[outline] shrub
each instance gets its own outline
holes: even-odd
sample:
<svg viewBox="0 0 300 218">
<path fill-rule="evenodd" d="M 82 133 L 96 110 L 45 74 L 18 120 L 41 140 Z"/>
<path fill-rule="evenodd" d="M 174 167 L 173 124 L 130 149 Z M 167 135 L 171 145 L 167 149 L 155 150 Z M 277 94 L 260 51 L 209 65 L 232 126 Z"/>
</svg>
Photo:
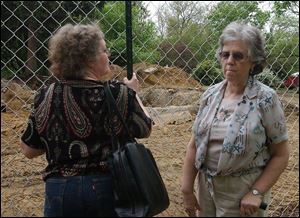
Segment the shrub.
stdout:
<svg viewBox="0 0 300 218">
<path fill-rule="evenodd" d="M 282 82 L 278 77 L 274 75 L 272 71 L 270 69 L 266 68 L 267 69 L 263 69 L 265 70 L 259 74 L 255 76 L 256 78 L 257 79 L 263 83 L 271 87 L 275 88 L 280 87 L 282 86 Z"/>
<path fill-rule="evenodd" d="M 209 60 L 205 60 L 198 64 L 197 67 L 194 69 L 193 74 L 194 78 L 196 79 L 202 84 L 207 86 L 215 84 L 220 82 L 224 79 L 222 71 L 218 68 L 218 66 L 215 61 Z"/>
<path fill-rule="evenodd" d="M 170 42 L 166 42 L 161 44 L 160 43 L 159 49 L 162 58 L 159 64 L 163 66 L 167 65 L 170 66 L 175 66 L 182 69 L 188 73 L 192 73 L 192 69 L 196 67 L 197 63 L 197 61 L 195 58 L 195 56 L 191 50 L 186 44 L 182 42 L 178 42 L 174 44 L 168 43 Z"/>
<path fill-rule="evenodd" d="M 1 79 L 10 79 L 15 76 L 15 73 L 11 70 L 9 68 L 5 68 L 1 70 Z"/>
</svg>

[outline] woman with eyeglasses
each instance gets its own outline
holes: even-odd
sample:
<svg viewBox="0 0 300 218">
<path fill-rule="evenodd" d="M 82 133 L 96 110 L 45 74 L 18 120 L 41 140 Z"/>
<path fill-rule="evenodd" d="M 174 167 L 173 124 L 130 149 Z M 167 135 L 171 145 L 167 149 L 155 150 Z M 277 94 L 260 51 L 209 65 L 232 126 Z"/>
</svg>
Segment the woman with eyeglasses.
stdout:
<svg viewBox="0 0 300 218">
<path fill-rule="evenodd" d="M 104 89 L 104 82 L 109 76 L 110 69 L 109 64 L 109 52 L 106 46 L 103 33 L 96 24 L 80 25 L 66 24 L 53 35 L 49 42 L 49 59 L 51 63 L 51 72 L 60 80 L 50 85 L 41 89 L 35 97 L 33 110 L 28 119 L 28 125 L 21 138 L 21 149 L 25 156 L 31 159 L 40 155 L 45 154 L 48 164 L 42 176 L 45 183 L 45 194 L 44 217 L 60 217 L 64 216 L 77 217 L 89 217 L 93 216 L 110 217 L 117 216 L 114 207 L 113 181 L 107 160 L 112 151 L 111 134 L 111 127 L 115 129 L 116 134 L 120 140 L 128 141 L 128 137 L 120 121 L 109 116 Z M 152 121 L 137 95 L 139 88 L 139 82 L 135 74 L 130 81 L 124 77 L 124 82 L 112 81 L 108 82 L 113 95 L 116 100 L 117 105 L 127 124 L 132 137 L 143 138 L 150 136 L 152 125 Z"/>
<path fill-rule="evenodd" d="M 222 82 L 208 88 L 201 97 L 199 110 L 193 126 L 193 133 L 187 148 L 183 169 L 183 175 L 181 188 L 185 208 L 188 216 L 195 216 L 197 211 L 199 216 L 214 217 L 267 216 L 267 210 L 260 209 L 270 203 L 271 188 L 276 182 L 288 164 L 289 154 L 287 141 L 288 137 L 284 112 L 280 101 L 275 91 L 266 85 L 256 80 L 254 75 L 261 73 L 266 65 L 265 41 L 260 32 L 256 27 L 236 22 L 232 22 L 224 29 L 219 41 L 219 47 L 216 54 L 217 58 L 220 63 L 225 78 Z M 194 194 L 194 182 L 197 176 L 197 190 Z"/>
</svg>

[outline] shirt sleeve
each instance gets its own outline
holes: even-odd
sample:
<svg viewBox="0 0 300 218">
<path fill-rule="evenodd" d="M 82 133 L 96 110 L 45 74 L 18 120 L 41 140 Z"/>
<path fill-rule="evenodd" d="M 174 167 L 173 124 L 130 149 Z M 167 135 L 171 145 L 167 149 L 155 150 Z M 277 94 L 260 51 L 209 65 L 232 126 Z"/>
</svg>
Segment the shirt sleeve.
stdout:
<svg viewBox="0 0 300 218">
<path fill-rule="evenodd" d="M 126 122 L 130 135 L 135 138 L 145 138 L 150 136 L 152 125 L 152 119 L 147 116 L 144 112 L 137 100 L 135 91 L 129 88 L 125 84 L 115 81 L 111 81 L 111 86 L 110 84 L 111 91 L 115 99 L 117 107 L 121 115 L 124 116 L 124 121 Z M 125 136 L 127 139 L 127 134 L 123 126 L 122 122 L 117 118 L 114 124 L 116 133 Z"/>
<path fill-rule="evenodd" d="M 144 138 L 149 137 L 150 133 L 151 133 L 152 123 L 153 123 L 152 119 L 147 116 L 144 112 L 137 100 L 135 91 L 129 88 L 128 89 L 128 119 L 127 121 L 129 130 L 133 137 L 140 138 Z"/>
<path fill-rule="evenodd" d="M 265 95 L 261 100 L 259 103 L 262 109 L 262 122 L 265 128 L 267 137 L 267 144 L 277 144 L 283 141 L 288 140 L 288 134 L 287 130 L 285 117 L 283 108 L 278 96 L 275 91 L 274 92 L 270 92 Z"/>
<path fill-rule="evenodd" d="M 27 145 L 32 148 L 37 149 L 44 149 L 43 144 L 41 141 L 39 134 L 36 128 L 36 124 L 34 115 L 34 111 L 36 107 L 37 101 L 37 100 L 40 96 L 40 93 L 39 93 L 35 96 L 34 101 L 34 108 L 30 115 L 29 116 L 26 129 L 21 137 L 21 140 Z"/>
<path fill-rule="evenodd" d="M 31 113 L 28 119 L 27 127 L 24 132 L 22 136 L 21 135 L 21 140 L 27 145 L 32 148 L 37 149 L 44 149 L 43 145 L 41 141 L 38 133 L 35 126 L 35 121 L 33 113 Z"/>
</svg>

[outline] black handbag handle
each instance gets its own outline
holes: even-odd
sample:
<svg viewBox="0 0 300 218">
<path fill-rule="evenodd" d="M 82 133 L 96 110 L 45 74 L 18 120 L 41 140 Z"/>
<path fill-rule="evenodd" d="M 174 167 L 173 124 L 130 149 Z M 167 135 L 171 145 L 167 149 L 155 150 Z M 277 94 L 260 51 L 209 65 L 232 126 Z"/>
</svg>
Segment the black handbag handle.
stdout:
<svg viewBox="0 0 300 218">
<path fill-rule="evenodd" d="M 124 163 L 123 158 L 122 160 L 121 153 L 120 145 L 117 135 L 116 137 L 115 129 L 114 129 L 111 121 L 112 119 L 109 119 L 109 123 L 112 134 L 111 136 L 113 149 L 115 151 L 117 148 L 117 157 L 116 157 L 119 163 L 119 173 L 121 173 L 121 178 L 124 179 L 125 183 L 126 183 L 126 187 L 130 187 L 131 181 L 129 177 L 131 177 L 131 176 L 127 174 L 127 170 L 125 169 L 126 163 Z M 112 94 L 109 86 L 109 82 L 107 80 L 104 85 L 104 89 L 106 97 L 108 109 L 109 114 L 111 118 L 113 117 L 113 109 L 121 121 L 128 135 L 132 141 L 135 141 L 130 133 L 128 128 L 123 118 L 118 109 L 114 98 Z M 127 198 L 129 198 L 135 202 L 136 201 L 134 197 L 131 193 L 131 190 L 127 190 L 123 186 L 122 191 L 127 193 L 126 194 Z M 113 173 L 115 173 L 114 170 Z"/>
<path fill-rule="evenodd" d="M 134 142 L 136 141 L 132 136 L 130 133 L 128 128 L 124 120 L 117 107 L 116 102 L 112 94 L 109 86 L 109 82 L 107 80 L 104 85 L 104 89 L 107 101 L 108 109 L 110 116 L 112 119 L 113 113 L 112 113 L 114 109 L 114 111 L 117 115 L 119 119 L 120 119 L 127 134 L 132 142 Z M 115 132 L 111 122 L 110 121 L 109 123 L 111 128 L 112 134 L 112 140 L 114 148 L 115 151 L 116 147 L 118 149 L 120 149 L 120 145 L 118 141 L 118 139 Z M 111 119 L 109 120 L 111 121 Z"/>
</svg>

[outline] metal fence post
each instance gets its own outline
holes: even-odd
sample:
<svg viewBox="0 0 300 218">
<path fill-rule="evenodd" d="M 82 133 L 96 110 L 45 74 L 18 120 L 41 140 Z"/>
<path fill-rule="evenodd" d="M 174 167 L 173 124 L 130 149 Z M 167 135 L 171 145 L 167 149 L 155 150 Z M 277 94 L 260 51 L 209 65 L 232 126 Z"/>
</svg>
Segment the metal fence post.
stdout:
<svg viewBox="0 0 300 218">
<path fill-rule="evenodd" d="M 133 71 L 132 58 L 132 24 L 131 7 L 131 1 L 125 1 L 126 7 L 125 11 L 126 17 L 126 45 L 127 63 L 127 75 L 128 79 L 131 79 Z"/>
</svg>

